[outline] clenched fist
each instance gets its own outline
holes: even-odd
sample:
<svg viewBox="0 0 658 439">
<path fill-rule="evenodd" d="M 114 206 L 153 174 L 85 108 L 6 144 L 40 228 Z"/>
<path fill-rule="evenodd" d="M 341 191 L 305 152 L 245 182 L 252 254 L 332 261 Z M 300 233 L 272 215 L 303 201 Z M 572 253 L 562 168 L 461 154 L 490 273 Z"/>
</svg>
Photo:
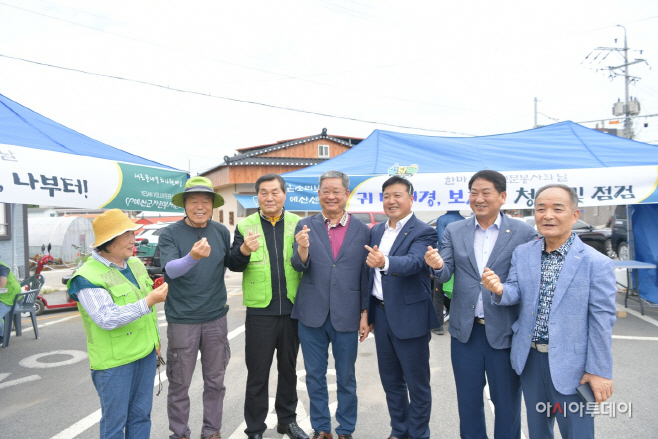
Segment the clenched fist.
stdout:
<svg viewBox="0 0 658 439">
<path fill-rule="evenodd" d="M 206 236 L 197 241 L 194 245 L 190 252 L 191 257 L 197 260 L 208 257 L 211 251 L 211 248 L 207 241 Z"/>
<path fill-rule="evenodd" d="M 167 296 L 168 292 L 168 285 L 166 282 L 157 288 L 152 290 L 146 297 L 146 303 L 149 308 L 158 303 L 164 302 Z"/>
<path fill-rule="evenodd" d="M 498 295 L 498 296 L 502 296 L 503 290 L 503 285 L 500 281 L 500 278 L 493 271 L 488 268 L 485 268 L 482 278 L 483 285 L 490 291 Z"/>
<path fill-rule="evenodd" d="M 254 234 L 254 232 L 250 230 L 247 237 L 245 237 L 244 241 L 239 250 L 246 256 L 248 256 L 252 253 L 258 250 L 260 245 L 258 239 L 262 234 Z"/>
<path fill-rule="evenodd" d="M 428 250 L 426 253 L 424 258 L 426 263 L 432 268 L 438 270 L 442 269 L 444 264 L 443 260 L 439 254 L 438 249 L 428 246 Z"/>
<path fill-rule="evenodd" d="M 305 248 L 308 249 L 310 245 L 309 240 L 308 233 L 310 232 L 310 228 L 309 230 L 306 225 L 304 225 L 302 230 L 301 230 L 295 235 L 295 239 L 299 247 Z"/>
</svg>

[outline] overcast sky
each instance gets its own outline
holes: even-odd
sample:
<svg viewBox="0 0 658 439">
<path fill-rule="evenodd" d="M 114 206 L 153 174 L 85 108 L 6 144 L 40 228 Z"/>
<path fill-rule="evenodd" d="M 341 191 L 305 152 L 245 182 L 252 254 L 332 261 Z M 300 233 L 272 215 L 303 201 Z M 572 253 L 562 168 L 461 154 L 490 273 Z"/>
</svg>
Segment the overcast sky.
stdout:
<svg viewBox="0 0 658 439">
<path fill-rule="evenodd" d="M 642 78 L 629 90 L 641 103 L 642 115 L 658 114 L 658 69 L 658 22 L 658 1 L 638 1 L 423 1 L 309 0 L 265 1 L 137 1 L 0 0 L 0 93 L 41 114 L 93 138 L 160 163 L 187 170 L 190 162 L 192 175 L 219 164 L 236 149 L 316 134 L 326 127 L 331 134 L 366 138 L 375 129 L 444 136 L 497 134 L 533 128 L 535 96 L 539 99 L 539 125 L 568 120 L 579 122 L 612 118 L 612 103 L 624 98 L 624 78 L 610 79 L 606 67 L 624 64 L 618 52 L 591 62 L 598 52 L 585 59 L 597 47 L 623 47 L 623 25 L 627 28 L 630 60 L 645 58 L 649 63 L 630 66 L 630 74 Z M 658 144 L 658 117 L 639 118 L 635 124 L 636 140 Z M 127 81 L 40 65 L 9 57 L 131 80 Z"/>
</svg>

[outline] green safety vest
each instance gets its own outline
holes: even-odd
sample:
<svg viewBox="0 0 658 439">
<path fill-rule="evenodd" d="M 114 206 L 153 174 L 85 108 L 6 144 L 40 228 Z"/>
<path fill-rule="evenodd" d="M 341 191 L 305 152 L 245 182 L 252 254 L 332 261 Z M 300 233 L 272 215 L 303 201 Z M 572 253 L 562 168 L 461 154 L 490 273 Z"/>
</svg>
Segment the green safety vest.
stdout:
<svg viewBox="0 0 658 439">
<path fill-rule="evenodd" d="M 99 327 L 87 313 L 79 302 L 78 307 L 81 315 L 87 339 L 87 345 L 90 364 L 92 370 L 103 370 L 127 364 L 145 357 L 159 346 L 160 339 L 157 327 L 157 316 L 154 305 L 151 312 L 130 323 L 112 330 L 106 330 Z M 138 258 L 132 257 L 128 259 L 128 265 L 139 285 L 139 289 L 115 268 L 111 268 L 92 258 L 88 259 L 75 273 L 73 277 L 67 284 L 67 289 L 74 277 L 81 276 L 90 282 L 108 291 L 115 304 L 121 306 L 132 304 L 144 298 L 152 289 L 153 284 L 142 262 Z"/>
<path fill-rule="evenodd" d="M 0 302 L 1 302 L 9 306 L 13 305 L 14 300 L 15 296 L 21 292 L 21 288 L 20 284 L 13 273 L 10 271 L 7 278 L 7 283 L 5 288 L 7 288 L 7 292 L 0 295 Z M 10 267 L 4 263 L 0 261 L 0 265 L 4 266 L 8 268 Z M 2 317 L 0 315 L 0 320 Z"/>
<path fill-rule="evenodd" d="M 266 308 L 272 300 L 272 285 L 270 259 L 262 227 L 260 214 L 256 212 L 239 222 L 237 228 L 246 239 L 249 231 L 262 235 L 258 238 L 259 244 L 259 250 L 251 253 L 249 263 L 243 274 L 242 286 L 243 292 L 243 305 L 256 308 Z M 297 290 L 302 274 L 294 270 L 291 263 L 295 230 L 300 217 L 294 213 L 285 212 L 284 219 L 284 246 L 282 250 L 287 292 L 287 297 L 294 303 Z"/>
</svg>

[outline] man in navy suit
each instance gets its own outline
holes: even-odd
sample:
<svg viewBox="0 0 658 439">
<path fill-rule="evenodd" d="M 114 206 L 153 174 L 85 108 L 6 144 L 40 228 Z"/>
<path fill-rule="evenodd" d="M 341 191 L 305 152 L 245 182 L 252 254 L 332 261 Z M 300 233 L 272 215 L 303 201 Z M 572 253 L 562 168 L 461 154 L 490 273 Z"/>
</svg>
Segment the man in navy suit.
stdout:
<svg viewBox="0 0 658 439">
<path fill-rule="evenodd" d="M 338 405 L 335 417 L 339 424 L 336 431 L 340 439 L 352 439 L 357 417 L 357 406 L 355 364 L 357 354 L 358 340 L 363 341 L 368 336 L 369 330 L 367 318 L 368 282 L 368 268 L 365 263 L 368 251 L 364 247 L 370 243 L 370 229 L 363 223 L 346 212 L 345 207 L 350 192 L 348 175 L 337 171 L 327 171 L 320 176 L 319 198 L 322 209 L 320 214 L 300 220 L 296 227 L 295 243 L 291 260 L 294 269 L 303 273 L 294 304 L 291 317 L 299 320 L 298 330 L 306 372 L 306 384 L 310 400 L 311 425 L 314 430 L 313 439 L 332 439 L 331 428 L 331 416 L 328 406 L 328 392 L 326 379 L 329 342 L 331 342 L 336 371 Z"/>
<path fill-rule="evenodd" d="M 494 293 L 492 302 L 508 306 L 520 303 L 520 317 L 511 327 L 514 332 L 511 351 L 512 366 L 520 376 L 526 405 L 530 438 L 553 438 L 553 428 L 556 417 L 563 438 L 584 439 L 594 438 L 594 421 L 591 415 L 579 413 L 584 408 L 576 389 L 580 384 L 589 383 L 597 402 L 603 402 L 612 395 L 612 330 L 615 320 L 615 296 L 617 289 L 612 260 L 585 244 L 570 230 L 579 216 L 577 195 L 572 188 L 558 183 L 538 189 L 535 202 L 535 217 L 537 226 L 544 239 L 525 244 L 516 248 L 513 254 L 510 271 L 504 286 L 494 270 L 486 269 L 482 277 L 485 287 Z"/>
<path fill-rule="evenodd" d="M 491 293 L 482 286 L 481 277 L 485 267 L 491 267 L 504 281 L 509 270 L 512 253 L 517 246 L 536 239 L 536 231 L 528 224 L 501 214 L 500 209 L 506 199 L 506 183 L 505 176 L 493 170 L 482 170 L 473 175 L 469 182 L 469 203 L 476 216 L 447 225 L 439 253 L 435 248 L 425 254 L 425 261 L 436 270 L 434 275 L 442 282 L 447 282 L 454 273 L 454 280 L 449 329 L 451 336 L 451 357 L 456 386 L 460 421 L 460 436 L 465 439 L 487 439 L 484 409 L 483 389 L 488 382 L 491 399 L 495 407 L 494 438 L 499 439 L 519 439 L 521 435 L 521 400 L 520 379 L 511 366 L 509 357 L 512 333 L 511 326 L 518 316 L 517 307 L 499 307 L 492 304 L 490 299 Z"/>
<path fill-rule="evenodd" d="M 390 418 L 391 432 L 389 439 L 407 438 L 416 439 L 426 439 L 430 437 L 429 424 L 431 409 L 431 397 L 429 351 L 430 330 L 440 326 L 431 298 L 430 269 L 424 261 L 425 250 L 436 242 L 436 233 L 433 228 L 418 219 L 411 211 L 414 199 L 412 183 L 399 176 L 393 176 L 383 183 L 383 207 L 390 220 L 373 226 L 366 262 L 370 269 L 369 289 L 371 293 L 368 316 L 374 331 L 380 377 L 386 396 Z"/>
</svg>

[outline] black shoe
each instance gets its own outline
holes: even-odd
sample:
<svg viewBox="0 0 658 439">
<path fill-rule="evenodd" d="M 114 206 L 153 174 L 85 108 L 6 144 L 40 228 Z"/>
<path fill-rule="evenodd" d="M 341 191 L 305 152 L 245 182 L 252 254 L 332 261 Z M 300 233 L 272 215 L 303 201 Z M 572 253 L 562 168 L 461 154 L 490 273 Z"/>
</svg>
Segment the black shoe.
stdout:
<svg viewBox="0 0 658 439">
<path fill-rule="evenodd" d="M 248 436 L 248 439 L 263 439 L 263 438 L 262 434 L 255 434 L 257 435 Z"/>
<path fill-rule="evenodd" d="M 440 326 L 440 327 L 433 329 L 432 330 L 433 333 L 439 335 L 443 335 L 444 333 L 444 331 L 443 326 Z"/>
<path fill-rule="evenodd" d="M 294 421 L 286 425 L 278 423 L 276 428 L 278 433 L 288 435 L 290 439 L 309 439 L 309 437 L 298 425 L 295 421 Z"/>
</svg>

